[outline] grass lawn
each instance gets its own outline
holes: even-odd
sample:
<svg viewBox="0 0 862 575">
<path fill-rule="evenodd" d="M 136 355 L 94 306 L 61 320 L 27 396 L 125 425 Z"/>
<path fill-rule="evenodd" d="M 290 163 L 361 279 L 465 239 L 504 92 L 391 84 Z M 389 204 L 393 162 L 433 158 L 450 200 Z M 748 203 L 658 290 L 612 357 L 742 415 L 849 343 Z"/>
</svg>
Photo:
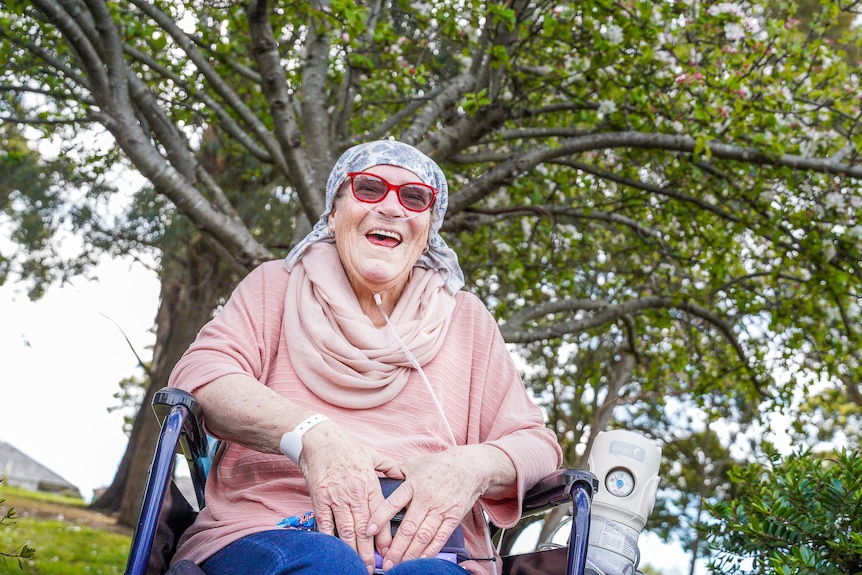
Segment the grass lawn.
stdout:
<svg viewBox="0 0 862 575">
<path fill-rule="evenodd" d="M 0 573 L 40 575 L 105 574 L 123 574 L 131 538 L 131 530 L 117 526 L 113 518 L 88 510 L 83 500 L 32 492 L 0 485 L 0 499 L 6 499 L 0 506 L 0 516 L 5 515 L 6 509 L 12 507 L 17 515 L 16 520 L 0 524 L 0 553 L 15 552 L 25 544 L 36 549 L 36 556 L 25 561 L 23 569 L 19 567 L 17 559 L 7 559 L 5 565 L 0 561 Z"/>
</svg>

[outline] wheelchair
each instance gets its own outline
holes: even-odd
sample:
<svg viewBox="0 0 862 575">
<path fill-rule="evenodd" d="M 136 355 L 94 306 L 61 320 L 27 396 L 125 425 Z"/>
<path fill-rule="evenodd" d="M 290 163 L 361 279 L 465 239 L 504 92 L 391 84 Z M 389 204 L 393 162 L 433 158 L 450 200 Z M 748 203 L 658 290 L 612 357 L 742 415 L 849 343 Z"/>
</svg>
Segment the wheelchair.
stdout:
<svg viewBox="0 0 862 575">
<path fill-rule="evenodd" d="M 185 560 L 167 569 L 180 537 L 196 518 L 196 509 L 185 497 L 172 479 L 177 452 L 181 451 L 188 464 L 197 510 L 206 506 L 204 487 L 214 452 L 212 442 L 205 433 L 201 421 L 201 407 L 191 394 L 172 388 L 164 388 L 155 393 L 152 406 L 162 427 L 149 473 L 138 522 L 133 537 L 124 575 L 204 575 L 200 568 Z M 562 504 L 572 504 L 571 527 L 567 545 L 552 545 L 541 550 L 502 557 L 501 575 L 564 575 L 589 575 L 590 571 L 586 569 L 592 501 L 599 485 L 597 477 L 588 471 L 572 469 L 560 469 L 542 480 L 527 493 L 522 505 L 524 516 L 533 515 Z"/>
</svg>

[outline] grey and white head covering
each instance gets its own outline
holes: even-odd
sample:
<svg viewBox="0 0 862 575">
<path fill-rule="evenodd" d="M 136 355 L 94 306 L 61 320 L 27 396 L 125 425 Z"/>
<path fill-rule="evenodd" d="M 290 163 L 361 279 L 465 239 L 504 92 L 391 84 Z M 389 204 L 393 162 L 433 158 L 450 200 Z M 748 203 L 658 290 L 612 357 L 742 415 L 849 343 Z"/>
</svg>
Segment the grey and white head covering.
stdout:
<svg viewBox="0 0 862 575">
<path fill-rule="evenodd" d="M 347 178 L 348 172 L 360 172 L 377 165 L 390 165 L 404 168 L 419 176 L 422 182 L 438 189 L 438 194 L 432 207 L 428 243 L 429 249 L 421 255 L 416 265 L 438 271 L 443 275 L 447 287 L 454 295 L 464 284 L 464 277 L 455 253 L 445 242 L 439 234 L 448 204 L 448 186 L 445 176 L 439 166 L 429 157 L 412 146 L 394 140 L 380 140 L 357 145 L 344 152 L 333 168 L 327 181 L 325 210 L 311 232 L 292 249 L 285 259 L 285 266 L 289 272 L 308 246 L 316 242 L 335 242 L 329 235 L 330 229 L 328 223 L 337 191 Z"/>
</svg>

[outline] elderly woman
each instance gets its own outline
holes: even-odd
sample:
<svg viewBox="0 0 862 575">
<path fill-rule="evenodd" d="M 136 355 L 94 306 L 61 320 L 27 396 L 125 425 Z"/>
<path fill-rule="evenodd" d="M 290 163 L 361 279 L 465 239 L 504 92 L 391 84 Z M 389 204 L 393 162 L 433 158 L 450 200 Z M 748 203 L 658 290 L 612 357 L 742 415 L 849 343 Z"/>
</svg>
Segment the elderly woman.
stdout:
<svg viewBox="0 0 862 575">
<path fill-rule="evenodd" d="M 210 574 L 363 574 L 381 570 L 393 574 L 494 573 L 497 567 L 482 512 L 500 526 L 509 526 L 518 519 L 523 492 L 561 464 L 561 452 L 539 409 L 530 400 L 492 316 L 477 297 L 460 290 L 464 280 L 455 255 L 438 234 L 448 202 L 447 182 L 436 162 L 409 145 L 392 141 L 378 141 L 351 147 L 337 162 L 327 181 L 326 210 L 309 235 L 281 262 L 264 263 L 241 282 L 216 318 L 206 325 L 173 371 L 171 385 L 193 393 L 202 405 L 207 432 L 225 441 L 207 483 L 207 506 L 181 540 L 175 561 L 190 558 Z M 438 555 L 453 533 L 462 532 L 470 558 Z M 404 480 L 386 500 L 381 490 L 381 477 Z M 390 532 L 390 518 L 407 508 L 395 535 Z"/>
</svg>

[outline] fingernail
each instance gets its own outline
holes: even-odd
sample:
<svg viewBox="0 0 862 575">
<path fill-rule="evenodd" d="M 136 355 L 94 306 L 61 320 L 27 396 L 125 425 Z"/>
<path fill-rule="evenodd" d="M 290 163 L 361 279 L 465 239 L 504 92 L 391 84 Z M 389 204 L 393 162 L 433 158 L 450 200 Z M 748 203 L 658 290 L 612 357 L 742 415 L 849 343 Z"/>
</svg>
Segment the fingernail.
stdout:
<svg viewBox="0 0 862 575">
<path fill-rule="evenodd" d="M 366 532 L 366 536 L 371 536 L 375 535 L 378 529 L 378 528 L 377 524 L 371 523 L 368 527 Z"/>
</svg>

